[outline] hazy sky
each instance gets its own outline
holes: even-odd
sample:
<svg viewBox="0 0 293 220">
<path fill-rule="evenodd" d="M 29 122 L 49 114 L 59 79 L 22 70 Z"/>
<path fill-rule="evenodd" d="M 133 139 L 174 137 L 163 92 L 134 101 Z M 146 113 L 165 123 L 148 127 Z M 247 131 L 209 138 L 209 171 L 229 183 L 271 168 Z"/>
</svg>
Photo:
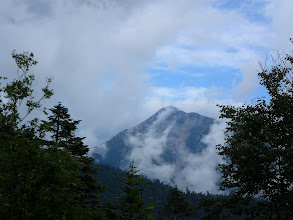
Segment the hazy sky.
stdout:
<svg viewBox="0 0 293 220">
<path fill-rule="evenodd" d="M 33 52 L 39 63 L 34 70 L 38 80 L 36 88 L 41 85 L 45 76 L 54 76 L 53 87 L 55 91 L 55 97 L 46 104 L 50 107 L 60 101 L 68 107 L 73 117 L 82 120 L 80 134 L 87 137 L 87 142 L 92 147 L 106 140 L 120 131 L 138 124 L 164 106 L 172 105 L 187 112 L 197 112 L 203 115 L 216 118 L 218 114 L 217 104 L 237 104 L 250 101 L 254 96 L 264 95 L 264 91 L 258 86 L 257 73 L 259 61 L 264 61 L 268 53 L 274 50 L 290 52 L 292 47 L 288 40 L 293 34 L 293 0 L 287 0 L 209 0 L 66 0 L 2 0 L 0 10 L 0 75 L 7 75 L 17 72 L 10 54 L 13 49 L 19 52 L 28 51 Z"/>
</svg>

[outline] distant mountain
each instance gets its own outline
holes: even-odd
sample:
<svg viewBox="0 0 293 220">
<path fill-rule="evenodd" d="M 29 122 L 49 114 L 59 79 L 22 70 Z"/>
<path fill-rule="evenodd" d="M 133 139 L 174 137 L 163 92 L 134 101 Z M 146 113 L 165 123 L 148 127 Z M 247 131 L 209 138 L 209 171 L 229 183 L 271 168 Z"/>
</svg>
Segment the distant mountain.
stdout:
<svg viewBox="0 0 293 220">
<path fill-rule="evenodd" d="M 139 158 L 144 159 L 143 157 L 150 157 L 152 164 L 173 164 L 177 162 L 179 153 L 182 151 L 187 151 L 196 154 L 201 153 L 206 147 L 206 145 L 200 141 L 205 135 L 209 133 L 211 125 L 216 121 L 212 118 L 206 117 L 196 113 L 186 113 L 174 107 L 165 107 L 143 122 L 133 128 L 127 129 L 119 133 L 106 142 L 105 144 L 108 150 L 106 155 L 104 158 L 96 154 L 95 156 L 99 163 L 106 164 L 115 167 L 124 169 L 128 166 L 131 159 L 139 160 Z"/>
</svg>

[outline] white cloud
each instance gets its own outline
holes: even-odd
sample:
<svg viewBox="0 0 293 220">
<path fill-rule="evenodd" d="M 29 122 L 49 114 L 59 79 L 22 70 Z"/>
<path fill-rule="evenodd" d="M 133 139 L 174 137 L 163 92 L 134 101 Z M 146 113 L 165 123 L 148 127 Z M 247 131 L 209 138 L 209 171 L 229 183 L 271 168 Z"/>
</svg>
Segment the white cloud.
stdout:
<svg viewBox="0 0 293 220">
<path fill-rule="evenodd" d="M 293 7 L 293 2 L 290 0 L 268 0 L 269 4 L 265 7 L 263 12 L 266 16 L 272 20 L 272 27 L 274 30 L 275 36 L 274 40 L 276 41 L 271 45 L 270 49 L 281 49 L 287 51 L 289 50 L 287 49 L 292 47 L 292 45 L 288 40 L 288 39 L 293 37 L 293 28 L 290 24 L 293 19 L 293 13 L 292 15 Z"/>
<path fill-rule="evenodd" d="M 184 15 L 186 11 L 191 10 L 189 6 L 196 7 L 200 2 L 187 1 L 183 4 L 178 4 L 174 1 L 168 1 L 169 5 L 164 1 L 146 1 L 135 4 L 129 2 L 111 1 L 86 1 L 90 4 L 75 1 L 66 0 L 58 2 L 44 1 L 43 5 L 38 4 L 34 5 L 33 1 L 22 2 L 16 1 L 4 1 L 1 16 L 1 41 L 6 42 L 1 53 L 1 57 L 8 57 L 13 48 L 20 52 L 27 50 L 34 52 L 39 62 L 37 71 L 45 75 L 54 75 L 55 98 L 51 103 L 55 103 L 59 100 L 63 101 L 78 118 L 83 120 L 86 130 L 90 129 L 97 134 L 98 138 L 105 139 L 128 126 L 133 125 L 142 117 L 138 115 L 142 101 L 149 90 L 144 72 L 146 67 L 154 55 L 158 47 L 165 44 L 175 37 L 187 18 L 183 16 L 177 17 L 178 13 Z M 4 58 L 5 63 L 0 62 L 6 72 L 13 72 L 13 66 L 8 67 Z M 92 139 L 87 142 L 92 143 Z"/>
<path fill-rule="evenodd" d="M 258 62 L 251 60 L 249 61 L 248 61 L 242 66 L 241 71 L 243 79 L 242 79 L 241 83 L 237 85 L 234 89 L 234 96 L 237 98 L 241 98 L 249 96 L 259 85 L 258 73 L 260 69 L 260 66 Z"/>
<path fill-rule="evenodd" d="M 274 34 L 270 26 L 262 23 L 254 23 L 250 21 L 242 14 L 235 11 L 209 7 L 194 14 L 189 22 L 189 26 L 182 31 L 177 39 L 176 44 L 168 45 L 160 49 L 157 56 L 160 62 L 167 62 L 169 67 L 173 69 L 177 66 L 189 64 L 189 65 L 206 66 L 222 66 L 238 68 L 248 59 L 258 59 L 260 52 L 253 47 L 264 48 L 272 45 Z"/>
<path fill-rule="evenodd" d="M 168 106 L 173 106 L 177 108 L 186 112 L 196 112 L 202 115 L 217 119 L 220 114 L 218 105 L 225 105 L 232 104 L 239 107 L 242 103 L 240 102 L 236 102 L 232 97 L 228 97 L 222 98 L 224 91 L 214 86 L 213 86 L 209 88 L 183 87 L 176 88 L 158 87 L 153 87 L 152 92 L 145 100 L 143 105 L 143 109 L 145 109 L 144 118 L 140 122 L 144 120 L 149 117 L 161 108 Z"/>
<path fill-rule="evenodd" d="M 185 87 L 178 89 L 171 86 L 167 88 L 160 86 L 154 87 L 146 76 L 147 68 L 153 64 L 167 63 L 173 69 L 191 64 L 203 67 L 208 66 L 225 66 L 239 68 L 249 60 L 257 60 L 261 54 L 257 48 L 272 48 L 276 45 L 281 45 L 292 31 L 285 21 L 290 21 L 292 5 L 290 0 L 272 1 L 265 10 L 266 15 L 272 17 L 272 23 L 260 23 L 251 21 L 236 11 L 231 11 L 218 8 L 212 8 L 208 3 L 212 1 L 176 0 L 145 1 L 91 0 L 85 1 L 71 0 L 51 1 L 47 0 L 37 1 L 3 0 L 1 4 L 0 13 L 0 41 L 5 42 L 1 46 L 0 59 L 1 73 L 15 73 L 15 67 L 9 56 L 10 52 L 15 48 L 19 53 L 25 50 L 34 52 L 39 63 L 35 70 L 39 82 L 47 75 L 54 76 L 53 84 L 56 96 L 47 104 L 51 107 L 60 100 L 67 106 L 74 117 L 83 120 L 80 133 L 88 137 L 86 142 L 92 146 L 109 138 L 122 130 L 133 126 L 166 105 L 174 105 L 184 110 L 195 111 L 207 116 L 218 117 L 216 103 L 234 103 L 230 92 L 224 91 L 226 98 L 212 97 L 208 93 L 214 90 L 204 85 L 199 88 Z M 278 40 L 277 31 L 285 36 Z M 250 84 L 248 79 L 239 86 Z M 221 91 L 221 87 L 217 85 L 217 91 Z M 251 86 L 248 93 L 255 87 Z"/>
<path fill-rule="evenodd" d="M 173 111 L 167 110 L 160 113 L 157 120 L 149 127 L 147 133 L 134 135 L 128 135 L 127 144 L 131 147 L 127 162 L 125 166 L 133 159 L 135 159 L 136 166 L 140 169 L 142 169 L 141 173 L 151 178 L 167 182 L 171 182 L 179 187 L 184 191 L 186 187 L 197 192 L 207 192 L 218 193 L 218 187 L 219 175 L 216 170 L 218 163 L 221 163 L 221 158 L 217 154 L 215 145 L 224 143 L 224 134 L 225 122 L 216 122 L 211 128 L 210 133 L 205 136 L 201 141 L 207 145 L 207 148 L 202 152 L 198 154 L 194 154 L 187 149 L 183 143 L 173 149 L 176 153 L 176 162 L 171 164 L 166 162 L 162 157 L 163 153 L 167 150 L 167 137 L 173 125 L 168 126 L 161 135 L 157 133 L 157 126 Z"/>
<path fill-rule="evenodd" d="M 206 88 L 185 87 L 176 88 L 160 87 L 153 87 L 153 94 L 157 97 L 173 99 L 181 99 L 192 98 L 197 99 L 201 98 L 206 94 L 208 89 Z"/>
<path fill-rule="evenodd" d="M 1 57 L 8 57 L 12 49 L 22 52 L 24 50 L 33 51 L 39 62 L 37 70 L 40 74 L 54 76 L 55 101 L 62 100 L 78 118 L 83 120 L 87 130 L 96 131 L 99 139 L 107 138 L 128 126 L 133 125 L 142 118 L 138 113 L 141 109 L 142 100 L 149 93 L 149 89 L 144 72 L 147 66 L 154 56 L 158 48 L 171 42 L 186 23 L 189 15 L 202 1 L 185 1 L 179 5 L 176 1 L 144 1 L 134 4 L 127 1 L 89 1 L 82 3 L 78 1 L 65 0 L 63 1 L 45 1 L 41 4 L 34 4 L 34 1 L 4 1 L 1 16 L 1 41 L 6 42 L 1 53 Z M 13 67 L 6 68 L 7 64 L 0 62 L 6 72 L 13 72 Z"/>
<path fill-rule="evenodd" d="M 126 163 L 124 168 L 127 168 L 129 162 L 134 159 L 136 164 L 139 168 L 143 168 L 143 173 L 148 176 L 152 178 L 157 178 L 163 181 L 171 182 L 169 180 L 173 177 L 175 165 L 166 163 L 161 157 L 164 152 L 166 148 L 167 137 L 170 131 L 171 126 L 164 130 L 163 134 L 157 134 L 157 127 L 161 122 L 165 120 L 172 111 L 168 109 L 160 114 L 159 114 L 158 118 L 152 125 L 148 130 L 147 134 L 139 134 L 136 136 L 132 136 L 130 135 L 126 141 L 128 145 L 132 147 L 131 152 L 128 156 L 128 163 Z"/>
</svg>

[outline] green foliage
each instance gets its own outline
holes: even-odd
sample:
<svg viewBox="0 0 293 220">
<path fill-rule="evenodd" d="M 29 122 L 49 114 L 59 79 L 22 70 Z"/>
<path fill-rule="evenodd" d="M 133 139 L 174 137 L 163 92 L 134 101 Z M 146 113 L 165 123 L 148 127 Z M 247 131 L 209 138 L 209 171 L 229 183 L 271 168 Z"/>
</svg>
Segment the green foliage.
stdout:
<svg viewBox="0 0 293 220">
<path fill-rule="evenodd" d="M 13 51 L 12 56 L 16 63 L 18 67 L 17 74 L 17 78 L 16 78 L 3 87 L 0 87 L 0 92 L 4 99 L 0 95 L 1 103 L 0 101 L 1 106 L 0 119 L 2 124 L 7 123 L 17 125 L 23 121 L 33 110 L 41 107 L 41 101 L 50 98 L 53 94 L 53 90 L 50 89 L 49 86 L 51 82 L 51 78 L 48 78 L 45 87 L 42 88 L 42 97 L 36 100 L 34 96 L 34 92 L 32 88 L 35 77 L 33 74 L 29 74 L 29 68 L 37 64 L 37 61 L 33 60 L 34 56 L 31 52 L 30 54 L 26 52 L 19 54 Z M 19 109 L 25 102 L 26 109 L 22 115 L 20 114 Z M 2 81 L 8 79 L 5 77 L 0 77 Z M 0 86 L 2 85 L 0 81 Z"/>
<path fill-rule="evenodd" d="M 185 217 L 190 216 L 194 213 L 195 209 L 190 208 L 190 204 L 188 200 L 186 198 L 183 192 L 177 188 L 177 186 L 173 187 L 168 196 L 167 202 L 166 202 L 164 211 L 166 216 L 170 216 L 175 220 L 177 220 L 185 216 Z"/>
<path fill-rule="evenodd" d="M 42 137 L 48 132 L 50 132 L 52 140 L 49 144 L 61 149 L 65 150 L 69 152 L 76 157 L 81 157 L 87 154 L 89 150 L 88 146 L 84 145 L 83 141 L 84 137 L 82 138 L 76 136 L 75 133 L 77 126 L 80 122 L 80 120 L 73 120 L 68 112 L 68 109 L 59 102 L 58 105 L 55 105 L 54 108 L 48 109 L 51 111 L 51 115 L 48 116 L 48 121 L 43 120 L 40 129 L 40 136 Z"/>
<path fill-rule="evenodd" d="M 41 101 L 50 97 L 54 93 L 49 89 L 50 79 L 42 90 L 43 94 L 40 99 L 35 99 L 33 89 L 34 75 L 29 73 L 30 67 L 37 64 L 32 53 L 17 54 L 14 50 L 12 56 L 18 67 L 17 78 L 10 81 L 2 87 L 3 81 L 8 78 L 0 77 L 0 178 L 0 217 L 4 219 L 93 219 L 93 215 L 97 218 L 102 215 L 101 211 L 98 206 L 97 192 L 101 192 L 101 187 L 96 184 L 96 180 L 91 174 L 96 170 L 92 166 L 93 159 L 86 156 L 88 149 L 82 142 L 83 138 L 79 138 L 74 136 L 73 132 L 76 128 L 77 121 L 70 120 L 69 115 L 65 115 L 68 123 L 66 125 L 58 136 L 57 141 L 48 141 L 42 138 L 46 136 L 46 132 L 56 133 L 56 131 L 49 129 L 50 125 L 40 125 L 38 117 L 27 122 L 24 120 L 33 110 L 41 107 Z M 59 107 L 66 110 L 66 108 L 59 103 Z M 42 135 L 36 135 L 40 130 Z"/>
<path fill-rule="evenodd" d="M 50 132 L 51 136 L 51 140 L 46 142 L 50 152 L 57 150 L 58 151 L 66 151 L 79 161 L 82 165 L 78 177 L 82 184 L 79 190 L 83 193 L 80 196 L 75 198 L 76 207 L 83 207 L 87 212 L 88 217 L 94 217 L 92 216 L 102 215 L 100 212 L 100 204 L 99 199 L 101 192 L 105 190 L 105 186 L 98 185 L 97 180 L 93 175 L 98 171 L 93 165 L 93 158 L 88 157 L 87 154 L 89 150 L 88 146 L 83 143 L 84 137 L 77 137 L 75 133 L 77 126 L 80 122 L 80 120 L 73 120 L 68 112 L 68 109 L 59 102 L 54 108 L 49 109 L 51 112 L 48 117 L 48 121 L 43 120 L 40 129 L 40 133 L 42 137 L 46 132 Z"/>
<path fill-rule="evenodd" d="M 213 195 L 209 194 L 202 197 L 197 204 L 197 210 L 203 209 L 204 213 L 201 215 L 201 219 L 213 220 L 224 219 L 247 219 L 248 216 L 256 216 L 257 211 L 253 205 L 254 200 L 248 199 L 244 199 L 235 194 L 231 194 L 230 196 L 218 195 Z"/>
<path fill-rule="evenodd" d="M 41 107 L 41 101 L 50 97 L 53 93 L 48 87 L 51 80 L 48 79 L 47 84 L 43 89 L 43 95 L 39 100 L 35 100 L 32 87 L 34 80 L 34 75 L 29 73 L 29 68 L 37 63 L 33 58 L 33 54 L 24 53 L 18 55 L 14 50 L 12 56 L 18 66 L 17 77 L 6 84 L 6 86 L 0 88 L 1 95 L 0 110 L 0 183 L 0 213 L 1 217 L 7 219 L 38 218 L 58 218 L 67 212 L 73 215 L 80 210 L 74 208 L 70 203 L 73 197 L 78 197 L 79 193 L 75 188 L 82 183 L 77 176 L 78 172 L 81 168 L 81 164 L 65 152 L 57 152 L 50 154 L 43 148 L 43 140 L 36 137 L 35 128 L 39 119 L 34 119 L 29 123 L 18 125 L 35 109 Z M 21 106 L 24 111 L 24 115 L 19 114 Z M 2 76 L 1 81 L 6 80 Z"/>
<path fill-rule="evenodd" d="M 141 170 L 136 170 L 133 160 L 130 166 L 130 171 L 126 172 L 126 176 L 124 180 L 124 185 L 122 189 L 123 193 L 117 198 L 120 198 L 120 219 L 134 220 L 135 219 L 153 219 L 151 213 L 156 205 L 155 202 L 149 205 L 145 206 L 144 203 L 144 197 L 143 192 L 145 188 L 149 183 L 145 184 L 143 176 L 136 174 Z"/>
<path fill-rule="evenodd" d="M 110 167 L 110 166 L 101 164 L 97 164 L 99 171 L 96 175 L 99 179 L 99 183 L 103 185 L 107 184 L 108 186 L 107 190 L 102 194 L 101 201 L 105 203 L 103 209 L 107 219 L 120 219 L 119 214 L 117 218 L 112 216 L 117 216 L 119 208 L 120 200 L 116 195 L 124 194 L 121 187 L 125 178 L 125 172 L 117 168 Z M 172 185 L 161 182 L 158 179 L 154 180 L 150 180 L 145 178 L 144 182 L 146 183 L 151 181 L 152 183 L 145 188 L 143 192 L 144 202 L 146 204 L 150 204 L 154 201 L 159 201 L 154 208 L 152 212 L 157 219 L 172 219 L 172 216 L 165 216 L 165 205 L 167 202 L 168 196 L 173 189 Z M 204 194 L 200 193 L 192 192 L 187 189 L 186 193 L 182 192 L 184 197 L 190 202 L 190 207 L 194 207 L 192 209 L 193 215 L 186 217 L 181 217 L 184 219 L 201 219 L 212 214 L 214 208 L 212 207 L 213 203 L 208 203 L 212 205 L 209 207 L 200 204 L 202 204 L 201 200 L 211 199 L 216 202 L 221 203 L 225 200 L 228 199 L 227 196 L 222 195 Z M 232 199 L 230 207 L 234 209 L 222 210 L 224 211 L 223 215 L 221 212 L 220 216 L 224 215 L 229 215 L 228 219 L 241 220 L 246 218 L 234 215 L 242 215 L 239 209 L 243 209 L 244 203 L 238 209 L 238 203 L 235 203 L 236 199 Z"/>
<path fill-rule="evenodd" d="M 227 118 L 226 141 L 224 145 L 217 146 L 219 153 L 226 161 L 226 163 L 219 165 L 223 181 L 221 187 L 223 189 L 231 189 L 233 194 L 237 194 L 242 198 L 246 198 L 257 196 L 263 199 L 256 203 L 261 206 L 263 211 L 261 215 L 264 219 L 275 217 L 279 219 L 283 217 L 288 218 L 293 216 L 293 193 L 292 189 L 293 181 L 293 116 L 293 94 L 292 79 L 293 58 L 287 54 L 280 62 L 269 69 L 263 68 L 259 75 L 261 84 L 267 89 L 269 96 L 269 100 L 262 98 L 256 99 L 254 103 L 245 105 L 241 107 L 225 106 L 221 106 L 221 118 Z"/>
<path fill-rule="evenodd" d="M 0 162 L 0 176 L 1 180 L 0 187 L 0 211 L 1 217 L 8 219 L 29 217 L 32 218 L 58 218 L 67 212 L 74 216 L 78 210 L 70 203 L 74 197 L 80 196 L 77 186 L 81 186 L 81 182 L 77 176 L 78 172 L 81 168 L 81 164 L 75 160 L 66 152 L 56 152 L 53 154 L 49 154 L 40 147 L 41 142 L 37 139 L 28 131 L 16 130 L 11 138 L 1 139 Z"/>
</svg>

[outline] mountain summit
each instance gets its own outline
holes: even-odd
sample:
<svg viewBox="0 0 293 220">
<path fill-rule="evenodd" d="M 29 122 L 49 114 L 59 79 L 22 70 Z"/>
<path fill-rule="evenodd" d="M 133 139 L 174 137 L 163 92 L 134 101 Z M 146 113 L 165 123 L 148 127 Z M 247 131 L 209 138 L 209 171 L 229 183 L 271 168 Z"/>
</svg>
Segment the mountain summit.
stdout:
<svg viewBox="0 0 293 220">
<path fill-rule="evenodd" d="M 168 106 L 159 110 L 159 111 L 145 121 L 134 127 L 120 132 L 105 143 L 108 152 L 104 158 L 99 155 L 94 156 L 101 163 L 124 169 L 129 165 L 129 163 L 133 158 L 144 169 L 151 165 L 162 166 L 160 165 L 180 164 L 180 156 L 187 153 L 198 154 L 202 152 L 207 147 L 200 141 L 204 136 L 209 133 L 211 125 L 214 123 L 214 119 L 195 113 L 186 113 L 172 106 Z"/>
</svg>

